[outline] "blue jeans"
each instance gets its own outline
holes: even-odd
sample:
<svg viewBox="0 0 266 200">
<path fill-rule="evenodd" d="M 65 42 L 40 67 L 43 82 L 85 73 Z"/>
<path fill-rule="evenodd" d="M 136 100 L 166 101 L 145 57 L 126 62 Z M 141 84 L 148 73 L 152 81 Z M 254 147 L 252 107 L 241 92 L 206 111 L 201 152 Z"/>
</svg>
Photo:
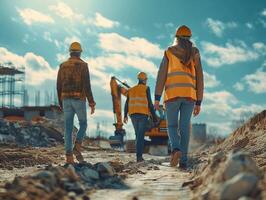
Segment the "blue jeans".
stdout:
<svg viewBox="0 0 266 200">
<path fill-rule="evenodd" d="M 76 141 L 81 143 L 86 133 L 87 125 L 87 124 L 86 101 L 72 98 L 68 98 L 63 100 L 64 123 L 65 133 L 64 132 L 65 149 L 66 153 L 71 153 L 73 150 L 72 135 L 74 123 L 74 117 L 75 113 L 77 115 L 80 127 L 77 134 Z"/>
<path fill-rule="evenodd" d="M 185 98 L 179 98 L 174 101 L 167 102 L 165 103 L 166 109 L 166 114 L 168 125 L 168 134 L 170 141 L 171 146 L 171 150 L 177 149 L 181 150 L 182 154 L 181 158 L 180 163 L 185 164 L 187 163 L 188 157 L 187 159 L 189 141 L 190 135 L 190 123 L 191 117 L 194 107 L 195 102 L 191 101 L 189 101 Z M 178 124 L 178 120 L 179 110 L 180 112 L 180 120 Z M 179 127 L 179 132 L 178 130 Z"/>
<path fill-rule="evenodd" d="M 136 154 L 137 158 L 142 158 L 143 151 L 144 145 L 144 136 L 145 132 L 147 129 L 148 120 L 148 116 L 143 114 L 132 114 L 130 117 L 135 131 L 136 139 Z"/>
</svg>

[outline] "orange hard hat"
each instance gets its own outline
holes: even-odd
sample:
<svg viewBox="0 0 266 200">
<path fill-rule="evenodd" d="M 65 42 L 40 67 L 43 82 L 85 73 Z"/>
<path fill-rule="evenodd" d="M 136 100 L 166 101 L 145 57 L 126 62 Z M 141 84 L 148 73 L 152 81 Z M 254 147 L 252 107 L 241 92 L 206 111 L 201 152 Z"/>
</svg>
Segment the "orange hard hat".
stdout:
<svg viewBox="0 0 266 200">
<path fill-rule="evenodd" d="M 78 42 L 74 42 L 72 43 L 71 44 L 69 50 L 70 52 L 74 51 L 78 52 L 82 52 L 81 44 Z"/>
<path fill-rule="evenodd" d="M 147 74 L 144 72 L 139 72 L 137 78 L 140 80 L 147 80 Z"/>
<path fill-rule="evenodd" d="M 191 37 L 192 36 L 192 32 L 189 27 L 188 27 L 184 25 L 183 25 L 179 27 L 178 28 L 176 31 L 176 36 L 180 36 Z"/>
</svg>

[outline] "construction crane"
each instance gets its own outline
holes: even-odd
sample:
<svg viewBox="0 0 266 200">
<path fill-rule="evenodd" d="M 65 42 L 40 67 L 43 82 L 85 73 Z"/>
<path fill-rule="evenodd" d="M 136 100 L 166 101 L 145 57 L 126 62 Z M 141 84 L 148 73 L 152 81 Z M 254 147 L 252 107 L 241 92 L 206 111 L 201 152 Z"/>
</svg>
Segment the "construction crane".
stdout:
<svg viewBox="0 0 266 200">
<path fill-rule="evenodd" d="M 126 97 L 129 89 L 130 89 L 130 87 L 127 83 L 123 82 L 114 76 L 111 79 L 110 83 L 112 100 L 113 104 L 114 122 L 115 129 L 114 134 L 113 136 L 110 136 L 109 140 L 112 147 L 122 147 L 123 149 L 124 141 L 124 137 L 126 133 L 125 129 L 123 128 L 123 124 L 121 108 L 122 108 L 121 103 L 121 97 L 122 95 Z M 154 144 L 165 144 L 167 145 L 168 138 L 167 131 L 167 126 L 163 106 L 160 106 L 160 110 L 158 112 L 159 115 L 158 118 L 159 119 L 157 123 L 153 123 L 153 121 L 151 118 L 149 121 L 148 127 L 146 133 L 145 131 L 145 136 L 147 136 L 151 139 L 151 143 Z"/>
</svg>

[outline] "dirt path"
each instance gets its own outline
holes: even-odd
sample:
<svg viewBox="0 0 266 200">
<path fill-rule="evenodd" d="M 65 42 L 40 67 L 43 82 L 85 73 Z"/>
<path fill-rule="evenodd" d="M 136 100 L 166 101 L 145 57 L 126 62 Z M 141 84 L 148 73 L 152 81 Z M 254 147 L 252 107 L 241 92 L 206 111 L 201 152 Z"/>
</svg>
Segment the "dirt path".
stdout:
<svg viewBox="0 0 266 200">
<path fill-rule="evenodd" d="M 187 180 L 189 174 L 182 172 L 177 169 L 172 168 L 165 166 L 160 165 L 158 170 L 149 170 L 146 174 L 142 175 L 143 174 L 138 174 L 130 175 L 127 179 L 126 177 L 125 183 L 131 188 L 126 190 L 98 190 L 90 195 L 91 200 L 105 199 L 107 198 L 111 200 L 116 200 L 119 196 L 119 199 L 126 199 L 130 200 L 134 199 L 143 200 L 148 200 L 152 199 L 157 200 L 165 199 L 163 200 L 182 199 L 190 199 L 191 191 L 187 188 L 182 188 L 181 186 L 183 182 Z"/>
<path fill-rule="evenodd" d="M 105 189 L 94 190 L 89 193 L 90 199 L 116 199 L 120 197 L 119 199 L 135 199 L 151 199 L 190 199 L 190 195 L 191 193 L 189 189 L 181 187 L 182 183 L 188 180 L 190 173 L 180 171 L 176 168 L 168 167 L 169 163 L 164 163 L 158 162 L 167 159 L 166 157 L 153 156 L 145 154 L 144 157 L 146 161 L 143 163 L 139 164 L 135 162 L 135 154 L 115 151 L 90 148 L 87 148 L 83 153 L 86 161 L 94 164 L 100 162 L 108 162 L 108 161 L 120 163 L 122 167 L 118 174 L 125 177 L 124 182 L 130 188 L 125 190 Z M 14 167 L 12 170 L 4 169 L 0 169 L 1 176 L 0 179 L 0 185 L 13 180 L 15 176 L 26 176 L 44 168 L 46 165 L 37 165 L 32 167 L 24 167 L 20 169 Z M 60 164 L 64 164 L 63 151 L 62 147 L 58 147 L 57 153 L 55 153 L 56 148 L 42 150 L 42 155 L 46 155 L 52 157 L 53 165 L 55 163 Z M 53 153 L 58 155 L 53 157 Z"/>
</svg>

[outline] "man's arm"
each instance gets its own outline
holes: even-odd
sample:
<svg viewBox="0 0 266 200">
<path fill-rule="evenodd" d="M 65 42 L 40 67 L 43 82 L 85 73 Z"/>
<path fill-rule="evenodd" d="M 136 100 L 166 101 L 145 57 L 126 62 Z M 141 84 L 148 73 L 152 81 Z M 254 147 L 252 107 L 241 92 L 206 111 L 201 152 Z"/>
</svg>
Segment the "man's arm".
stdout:
<svg viewBox="0 0 266 200">
<path fill-rule="evenodd" d="M 60 65 L 57 76 L 57 90 L 58 102 L 61 108 L 62 108 L 62 101 L 61 96 L 62 88 L 61 73 L 61 65 Z"/>
<path fill-rule="evenodd" d="M 96 104 L 94 100 L 91 88 L 90 77 L 89 69 L 87 64 L 86 63 L 85 71 L 83 75 L 84 76 L 83 78 L 84 82 L 85 92 L 87 98 L 90 106 L 95 106 Z"/>
<path fill-rule="evenodd" d="M 168 59 L 166 55 L 166 53 L 165 53 L 160 65 L 160 67 L 158 71 L 156 82 L 155 91 L 155 99 L 156 101 L 160 101 L 162 93 L 163 93 L 164 88 L 167 77 L 168 67 Z"/>
<path fill-rule="evenodd" d="M 153 118 L 153 120 L 157 119 L 156 116 L 154 108 L 152 101 L 150 92 L 150 88 L 148 87 L 147 86 L 146 95 L 147 93 L 148 106 L 151 114 Z"/>
<path fill-rule="evenodd" d="M 127 118 L 128 114 L 128 106 L 129 98 L 128 95 L 124 106 L 124 118 Z"/>
<path fill-rule="evenodd" d="M 196 94 L 197 98 L 196 105 L 199 105 L 200 107 L 203 98 L 204 84 L 203 72 L 202 67 L 200 56 L 200 54 L 198 50 L 199 49 L 196 49 L 194 61 L 195 61 L 196 77 L 196 91 L 197 89 Z"/>
</svg>

